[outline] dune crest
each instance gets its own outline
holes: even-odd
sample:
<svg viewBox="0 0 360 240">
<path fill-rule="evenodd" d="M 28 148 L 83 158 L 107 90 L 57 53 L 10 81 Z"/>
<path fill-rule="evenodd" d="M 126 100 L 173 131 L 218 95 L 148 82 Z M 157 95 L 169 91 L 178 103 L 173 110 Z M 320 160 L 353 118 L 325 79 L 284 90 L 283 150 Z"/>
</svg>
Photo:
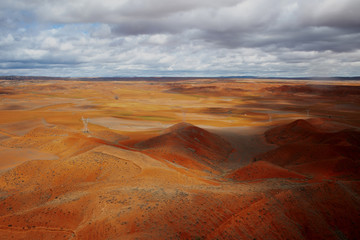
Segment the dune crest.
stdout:
<svg viewBox="0 0 360 240">
<path fill-rule="evenodd" d="M 268 142 L 278 145 L 279 147 L 259 155 L 255 157 L 255 161 L 261 160 L 270 162 L 277 165 L 305 174 L 309 174 L 313 176 L 321 176 L 321 178 L 326 178 L 337 177 L 349 179 L 359 179 L 360 167 L 360 132 L 350 129 L 346 129 L 335 132 L 328 132 L 320 131 L 315 127 L 305 120 L 297 120 L 288 124 L 276 127 L 265 132 L 265 137 Z"/>
<path fill-rule="evenodd" d="M 231 145 L 218 135 L 212 133 L 188 123 L 178 123 L 165 130 L 163 134 L 137 143 L 135 146 L 143 151 L 162 158 L 174 163 L 181 165 L 188 168 L 193 168 L 199 170 L 207 170 L 218 169 L 217 164 L 221 162 L 226 161 L 232 150 Z"/>
</svg>

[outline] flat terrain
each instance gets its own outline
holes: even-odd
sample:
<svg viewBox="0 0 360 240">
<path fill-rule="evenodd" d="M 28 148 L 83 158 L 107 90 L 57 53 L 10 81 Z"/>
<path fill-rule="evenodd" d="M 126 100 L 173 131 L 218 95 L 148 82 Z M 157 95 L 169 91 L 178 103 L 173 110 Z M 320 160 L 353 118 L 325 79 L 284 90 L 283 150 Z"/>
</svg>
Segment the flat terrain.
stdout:
<svg viewBox="0 0 360 240">
<path fill-rule="evenodd" d="M 265 79 L 199 79 L 154 81 L 79 81 L 42 79 L 38 80 L 0 80 L 0 239 L 258 239 L 360 239 L 360 81 L 332 81 Z"/>
</svg>

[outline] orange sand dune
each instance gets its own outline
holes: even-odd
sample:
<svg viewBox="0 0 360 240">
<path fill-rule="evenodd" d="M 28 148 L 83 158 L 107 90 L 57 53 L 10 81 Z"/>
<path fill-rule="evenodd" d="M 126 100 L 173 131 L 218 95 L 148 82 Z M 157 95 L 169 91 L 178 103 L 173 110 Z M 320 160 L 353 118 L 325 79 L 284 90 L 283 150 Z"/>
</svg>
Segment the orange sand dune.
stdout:
<svg viewBox="0 0 360 240">
<path fill-rule="evenodd" d="M 34 149 L 26 148 L 9 148 L 0 146 L 0 152 L 1 158 L 0 165 L 0 169 L 8 169 L 6 168 L 12 167 L 23 162 L 25 162 L 31 160 L 50 160 L 59 158 L 56 155 L 43 152 Z"/>
<path fill-rule="evenodd" d="M 359 179 L 360 167 L 360 133 L 354 130 L 347 129 L 336 132 L 322 132 L 305 120 L 297 120 L 293 122 L 282 126 L 276 127 L 265 132 L 266 139 L 271 143 L 275 143 L 280 146 L 275 149 L 259 155 L 255 157 L 255 160 L 261 160 L 266 161 L 300 172 L 304 174 L 319 175 L 323 177 L 343 177 L 355 179 Z"/>
<path fill-rule="evenodd" d="M 179 123 L 165 130 L 163 134 L 138 143 L 134 146 L 143 150 L 144 151 L 163 158 L 174 163 L 190 168 L 201 170 L 202 169 L 217 169 L 216 164 L 221 162 L 226 161 L 232 149 L 231 145 L 222 138 L 205 130 L 187 123 Z"/>
<path fill-rule="evenodd" d="M 360 239 L 359 224 L 360 220 L 359 145 L 360 102 L 358 82 L 336 81 L 318 82 L 314 80 L 208 79 L 181 81 L 94 81 L 74 81 L 21 80 L 0 80 L 0 136 L 0 239 L 187 239 L 218 240 L 236 239 L 253 240 L 304 239 Z M 83 133 L 83 118 L 89 119 L 89 132 Z M 164 130 L 178 122 L 190 122 L 179 124 Z"/>
<path fill-rule="evenodd" d="M 229 174 L 225 177 L 239 181 L 250 181 L 260 179 L 276 178 L 299 179 L 306 179 L 306 177 L 302 175 L 284 168 L 278 166 L 264 161 L 256 161 Z"/>
<path fill-rule="evenodd" d="M 267 161 L 280 166 L 297 171 L 303 174 L 309 174 L 313 176 L 320 175 L 329 177 L 332 176 L 348 176 L 357 180 L 359 176 L 360 163 L 358 159 L 360 159 L 360 153 L 359 148 L 351 146 L 335 146 L 323 144 L 310 145 L 296 144 L 282 145 L 278 148 L 256 156 L 255 159 L 258 160 Z"/>
<path fill-rule="evenodd" d="M 267 141 L 274 144 L 281 145 L 285 144 L 298 143 L 302 142 L 310 144 L 320 144 L 318 143 L 328 144 L 353 145 L 360 146 L 360 132 L 355 131 L 350 129 L 344 129 L 340 131 L 336 132 L 327 132 L 321 131 L 307 121 L 302 119 L 300 119 L 285 125 L 276 127 L 265 132 L 265 136 Z"/>
<path fill-rule="evenodd" d="M 84 152 L 93 148 L 99 145 L 97 142 L 87 137 L 82 134 L 64 129 L 59 128 L 39 127 L 29 132 L 23 136 L 19 137 L 15 137 L 8 139 L 3 140 L 0 145 L 7 147 L 24 148 L 31 148 L 39 150 L 46 152 L 52 153 L 61 157 L 67 157 Z"/>
<path fill-rule="evenodd" d="M 288 144 L 302 141 L 306 141 L 310 139 L 311 138 L 316 138 L 318 133 L 317 129 L 305 120 L 301 119 L 300 119 L 285 125 L 276 127 L 269 130 L 265 132 L 265 136 L 267 141 L 270 143 L 277 144 L 277 145 Z"/>
<path fill-rule="evenodd" d="M 345 239 L 358 239 L 360 232 L 354 229 L 360 217 L 355 214 L 345 214 L 359 208 L 356 198 L 348 192 L 348 187 L 341 183 L 324 182 L 310 185 L 299 185 L 291 189 L 281 189 L 274 186 L 274 191 L 270 197 L 260 196 L 245 208 L 240 209 L 204 239 L 293 239 Z"/>
</svg>

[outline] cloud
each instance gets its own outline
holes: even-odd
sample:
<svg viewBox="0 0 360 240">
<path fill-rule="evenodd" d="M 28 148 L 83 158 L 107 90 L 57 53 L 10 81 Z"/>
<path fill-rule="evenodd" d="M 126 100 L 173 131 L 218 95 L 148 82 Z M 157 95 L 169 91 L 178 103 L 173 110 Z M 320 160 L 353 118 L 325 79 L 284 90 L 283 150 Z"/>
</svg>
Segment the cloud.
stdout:
<svg viewBox="0 0 360 240">
<path fill-rule="evenodd" d="M 49 1 L 37 0 L 2 0 L 0 6 L 0 74 L 24 74 L 93 76 L 146 75 L 251 75 L 266 76 L 359 75 L 360 25 L 360 2 L 356 0 L 319 0 L 315 1 L 305 0 L 188 0 L 178 1 L 156 0 L 81 0 Z"/>
<path fill-rule="evenodd" d="M 360 29 L 360 18 L 359 14 L 360 6 L 360 1 L 348 0 L 339 1 L 333 0 L 328 0 L 326 1 L 305 1 L 301 3 L 300 13 L 302 22 L 307 25 L 314 26 L 323 26 L 339 28 L 351 28 Z"/>
</svg>

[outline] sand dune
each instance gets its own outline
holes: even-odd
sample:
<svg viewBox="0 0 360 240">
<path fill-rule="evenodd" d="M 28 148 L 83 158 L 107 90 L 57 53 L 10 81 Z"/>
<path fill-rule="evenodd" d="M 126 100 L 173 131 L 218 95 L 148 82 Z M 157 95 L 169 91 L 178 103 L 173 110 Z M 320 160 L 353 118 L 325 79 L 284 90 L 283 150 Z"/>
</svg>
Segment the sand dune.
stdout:
<svg viewBox="0 0 360 240">
<path fill-rule="evenodd" d="M 229 174 L 225 177 L 239 181 L 247 181 L 263 179 L 275 178 L 298 179 L 306 179 L 305 176 L 300 174 L 267 162 L 263 161 L 256 161 Z"/>
<path fill-rule="evenodd" d="M 159 136 L 137 143 L 135 146 L 146 152 L 163 158 L 174 163 L 184 166 L 188 168 L 192 168 L 200 170 L 205 169 L 209 170 L 218 168 L 216 164 L 227 160 L 232 148 L 230 144 L 220 137 L 205 130 L 187 123 L 179 123 L 165 130 L 163 134 Z"/>
<path fill-rule="evenodd" d="M 214 239 L 276 240 L 281 239 L 360 239 L 359 222 L 360 203 L 359 162 L 360 156 L 359 113 L 360 99 L 358 95 L 358 83 L 338 82 L 325 82 L 333 87 L 312 87 L 313 81 L 226 79 L 228 80 L 203 79 L 176 82 L 148 81 L 105 82 L 95 81 L 0 81 L 0 86 L 6 86 L 0 95 L 0 239 Z M 82 118 L 89 118 L 88 132 L 84 132 Z"/>
<path fill-rule="evenodd" d="M 274 144 L 281 145 L 288 144 L 305 142 L 311 144 L 319 144 L 321 143 L 328 144 L 353 145 L 360 146 L 360 132 L 355 131 L 351 129 L 342 129 L 341 131 L 333 132 L 322 131 L 311 124 L 307 120 L 300 119 L 285 125 L 276 127 L 265 132 L 265 136 L 267 141 Z"/>
<path fill-rule="evenodd" d="M 300 119 L 286 125 L 277 127 L 269 130 L 265 132 L 265 136 L 267 141 L 270 143 L 276 144 L 278 145 L 296 143 L 294 142 L 309 141 L 309 138 L 310 139 L 318 137 L 318 130 L 305 120 L 301 119 Z M 313 141 L 317 141 L 316 139 Z"/>
<path fill-rule="evenodd" d="M 99 145 L 97 142 L 86 136 L 82 134 L 67 130 L 59 128 L 54 128 L 40 127 L 34 129 L 23 136 L 19 137 L 15 137 L 8 139 L 3 140 L 0 145 L 7 147 L 24 148 L 31 148 L 54 154 L 60 157 L 69 157 L 75 154 L 81 153 L 91 149 Z"/>
<path fill-rule="evenodd" d="M 15 166 L 23 162 L 25 162 L 31 160 L 49 160 L 58 159 L 58 156 L 33 149 L 27 148 L 13 148 L 1 147 L 0 145 L 0 154 L 1 156 L 0 169 L 7 169 L 7 168 Z"/>
<path fill-rule="evenodd" d="M 265 137 L 270 142 L 280 146 L 275 149 L 259 155 L 255 157 L 255 160 L 261 160 L 270 162 L 305 174 L 309 174 L 313 176 L 330 177 L 337 177 L 354 179 L 358 179 L 360 171 L 360 132 L 351 129 L 347 129 L 336 132 L 325 132 L 318 129 L 305 120 L 297 120 L 293 122 L 282 126 L 276 127 L 265 132 Z"/>
</svg>

